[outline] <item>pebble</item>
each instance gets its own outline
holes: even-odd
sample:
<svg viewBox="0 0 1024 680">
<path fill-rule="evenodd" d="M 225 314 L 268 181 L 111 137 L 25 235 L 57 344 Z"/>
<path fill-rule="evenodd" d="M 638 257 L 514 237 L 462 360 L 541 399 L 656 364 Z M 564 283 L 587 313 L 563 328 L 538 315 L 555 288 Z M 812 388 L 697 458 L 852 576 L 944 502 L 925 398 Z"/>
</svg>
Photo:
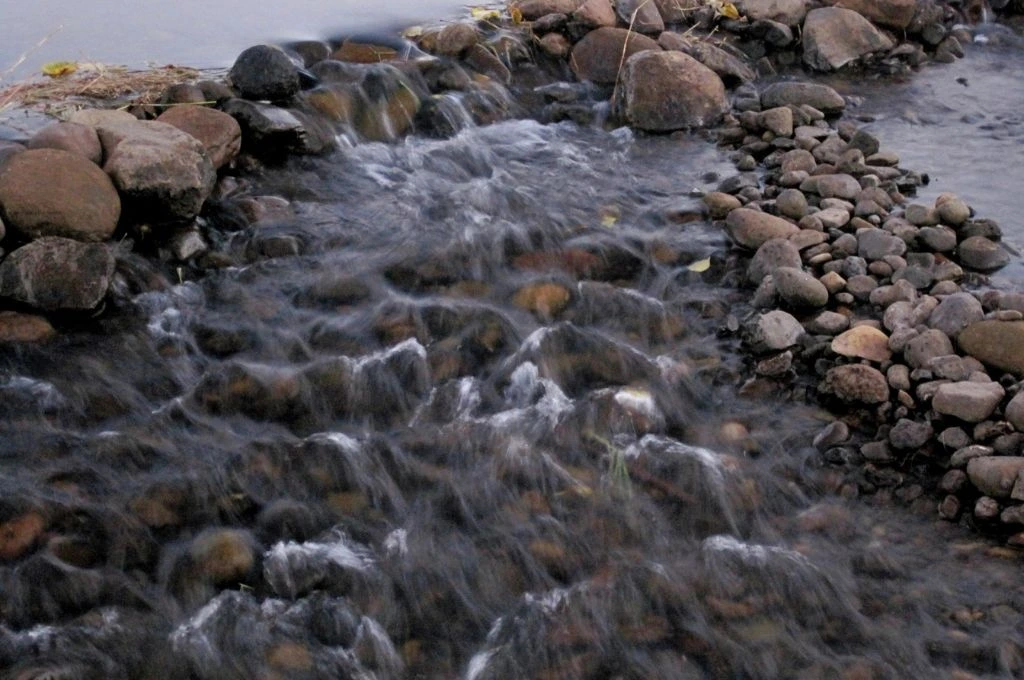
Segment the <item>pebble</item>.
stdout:
<svg viewBox="0 0 1024 680">
<path fill-rule="evenodd" d="M 893 447 L 901 450 L 918 449 L 924 447 L 931 439 L 934 433 L 932 426 L 926 422 L 919 422 L 902 418 L 890 429 L 889 440 Z"/>
<path fill-rule="evenodd" d="M 955 417 L 966 422 L 980 422 L 991 416 L 1005 394 L 1005 390 L 999 383 L 993 382 L 984 383 L 970 381 L 949 382 L 940 386 L 932 401 L 932 407 L 939 413 Z"/>
<path fill-rule="evenodd" d="M 726 230 L 733 241 L 742 247 L 755 250 L 769 240 L 776 238 L 785 238 L 797 232 L 797 226 L 781 218 L 759 211 L 748 208 L 738 208 L 729 213 L 726 219 Z"/>
<path fill-rule="evenodd" d="M 774 270 L 773 275 L 776 291 L 785 303 L 792 307 L 799 308 L 814 308 L 821 307 L 827 304 L 829 296 L 828 291 L 823 284 L 810 274 L 796 267 L 779 267 Z"/>
<path fill-rule="evenodd" d="M 888 400 L 889 394 L 889 388 L 884 375 L 875 368 L 861 364 L 850 364 L 835 367 L 829 370 L 819 387 L 822 392 L 834 395 L 845 402 L 860 402 L 869 404 L 882 403 Z"/>
</svg>

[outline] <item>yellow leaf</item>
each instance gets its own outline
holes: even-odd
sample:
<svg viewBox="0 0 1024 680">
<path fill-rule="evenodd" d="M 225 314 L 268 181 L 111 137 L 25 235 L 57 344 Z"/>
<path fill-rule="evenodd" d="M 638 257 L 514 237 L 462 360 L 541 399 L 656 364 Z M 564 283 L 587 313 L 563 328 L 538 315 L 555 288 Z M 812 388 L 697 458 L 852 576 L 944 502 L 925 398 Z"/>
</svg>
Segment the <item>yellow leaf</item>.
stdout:
<svg viewBox="0 0 1024 680">
<path fill-rule="evenodd" d="M 611 214 L 607 214 L 603 216 L 601 223 L 603 227 L 610 228 L 616 224 L 618 217 Z"/>
<path fill-rule="evenodd" d="M 514 24 L 521 24 L 524 19 L 521 10 L 517 7 L 513 7 L 509 9 L 510 16 Z"/>
<path fill-rule="evenodd" d="M 479 7 L 472 7 L 470 10 L 470 14 L 473 19 L 477 21 L 495 21 L 500 19 L 500 12 L 496 10 Z"/>
<path fill-rule="evenodd" d="M 599 212 L 601 216 L 601 223 L 603 227 L 610 228 L 616 224 L 621 215 L 621 212 L 617 205 L 605 205 L 600 208 Z"/>
<path fill-rule="evenodd" d="M 693 263 L 688 266 L 688 270 L 699 273 L 707 271 L 710 268 L 711 262 L 710 258 L 706 258 Z"/>
<path fill-rule="evenodd" d="M 42 69 L 42 73 L 47 76 L 56 78 L 74 73 L 78 67 L 75 62 L 61 61 L 56 62 L 50 62 L 43 65 Z"/>
<path fill-rule="evenodd" d="M 424 32 L 423 26 L 412 26 L 406 29 L 402 32 L 402 36 L 407 39 L 414 39 L 422 36 Z"/>
<path fill-rule="evenodd" d="M 737 20 L 740 18 L 739 12 L 734 4 L 726 2 L 722 4 L 718 11 L 718 13 L 727 18 Z"/>
</svg>

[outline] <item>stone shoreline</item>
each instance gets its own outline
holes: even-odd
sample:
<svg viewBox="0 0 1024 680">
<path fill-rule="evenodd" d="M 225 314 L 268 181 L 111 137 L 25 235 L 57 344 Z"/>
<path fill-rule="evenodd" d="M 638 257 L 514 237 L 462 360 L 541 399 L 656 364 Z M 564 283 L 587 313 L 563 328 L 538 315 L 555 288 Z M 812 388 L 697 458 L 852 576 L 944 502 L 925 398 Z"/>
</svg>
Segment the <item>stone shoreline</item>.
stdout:
<svg viewBox="0 0 1024 680">
<path fill-rule="evenodd" d="M 934 492 L 941 517 L 996 532 L 1024 546 L 1024 293 L 985 290 L 982 275 L 1010 262 L 998 226 L 950 193 L 925 206 L 908 200 L 922 180 L 868 132 L 842 117 L 847 102 L 829 86 L 791 80 L 758 87 L 759 78 L 802 63 L 812 71 L 865 69 L 890 74 L 960 57 L 981 4 L 938 4 L 927 0 L 841 1 L 841 6 L 819 6 L 800 0 L 749 0 L 738 4 L 592 0 L 521 0 L 502 12 L 420 31 L 410 38 L 254 47 L 242 52 L 229 75 L 230 85 L 209 81 L 170 87 L 158 104 L 126 111 L 84 110 L 35 134 L 24 146 L 0 145 L 0 247 L 0 294 L 10 309 L 0 312 L 0 342 L 44 342 L 63 317 L 95 313 L 106 304 L 122 305 L 160 279 L 160 269 L 194 274 L 233 263 L 212 245 L 222 231 L 234 231 L 290 209 L 280 198 L 246 196 L 237 190 L 245 175 L 293 154 L 324 154 L 343 140 L 394 141 L 411 131 L 442 137 L 457 132 L 459 112 L 481 125 L 508 117 L 519 107 L 544 120 L 593 123 L 603 102 L 610 103 L 613 120 L 655 134 L 706 127 L 734 152 L 738 173 L 704 197 L 708 218 L 721 225 L 736 249 L 706 277 L 754 289 L 752 313 L 735 326 L 751 359 L 744 395 L 777 394 L 805 381 L 837 417 L 814 441 L 825 462 L 851 471 L 842 493 L 887 493 L 907 502 Z M 259 244 L 272 256 L 295 254 L 294 244 L 281 240 Z M 447 93 L 459 93 L 465 109 L 446 109 Z"/>
</svg>

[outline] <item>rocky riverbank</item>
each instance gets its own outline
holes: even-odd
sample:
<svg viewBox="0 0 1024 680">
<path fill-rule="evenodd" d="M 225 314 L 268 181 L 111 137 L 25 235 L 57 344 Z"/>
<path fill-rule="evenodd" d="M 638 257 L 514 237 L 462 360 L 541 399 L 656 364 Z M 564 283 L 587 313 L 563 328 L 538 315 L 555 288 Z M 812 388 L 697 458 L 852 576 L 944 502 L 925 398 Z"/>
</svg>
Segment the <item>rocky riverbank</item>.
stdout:
<svg viewBox="0 0 1024 680">
<path fill-rule="evenodd" d="M 1000 228 L 950 193 L 925 206 L 907 199 L 925 178 L 899 166 L 899 156 L 846 116 L 847 101 L 833 89 L 790 75 L 800 65 L 811 72 L 902 73 L 925 62 L 956 59 L 986 5 L 904 0 L 819 6 L 800 0 L 748 0 L 735 6 L 719 3 L 526 0 L 474 20 L 408 32 L 404 38 L 251 47 L 238 57 L 227 84 L 209 81 L 172 86 L 157 103 L 122 111 L 84 109 L 26 139 L 0 147 L 0 196 L 4 257 L 0 265 L 0 338 L 9 343 L 46 342 L 62 325 L 111 307 L 129 309 L 136 294 L 253 258 L 298 255 L 303 244 L 288 236 L 248 235 L 247 228 L 291 211 L 285 200 L 246 194 L 244 177 L 294 154 L 321 154 L 358 141 L 394 141 L 411 132 L 440 137 L 517 114 L 589 124 L 605 120 L 655 134 L 705 127 L 736 153 L 737 173 L 704 197 L 707 218 L 722 226 L 735 248 L 712 261 L 704 279 L 754 290 L 749 313 L 738 307 L 723 318 L 723 333 L 740 336 L 750 361 L 743 394 L 822 401 L 837 417 L 814 441 L 826 462 L 849 472 L 836 489 L 844 494 L 875 493 L 907 501 L 935 493 L 941 516 L 999 532 L 1015 545 L 1024 540 L 1024 398 L 1019 396 L 1024 367 L 1024 293 L 984 289 L 984 274 L 1005 265 L 1011 256 L 1000 242 Z M 556 320 L 573 293 L 559 284 L 521 291 L 515 304 Z M 591 270 L 565 260 L 566 275 L 583 280 Z"/>
</svg>

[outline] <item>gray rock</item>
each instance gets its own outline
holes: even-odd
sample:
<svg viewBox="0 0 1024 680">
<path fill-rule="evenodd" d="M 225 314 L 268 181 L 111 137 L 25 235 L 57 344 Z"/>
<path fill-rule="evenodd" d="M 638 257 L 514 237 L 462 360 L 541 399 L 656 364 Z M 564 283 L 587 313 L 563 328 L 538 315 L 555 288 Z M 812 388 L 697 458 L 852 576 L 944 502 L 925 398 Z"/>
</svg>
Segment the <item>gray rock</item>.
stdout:
<svg viewBox="0 0 1024 680">
<path fill-rule="evenodd" d="M 823 311 L 803 324 L 808 333 L 822 335 L 836 335 L 843 332 L 849 328 L 849 318 L 845 315 L 830 311 Z"/>
<path fill-rule="evenodd" d="M 849 211 L 843 208 L 835 207 L 827 208 L 813 214 L 821 223 L 826 230 L 840 229 L 850 222 L 851 215 Z"/>
<path fill-rule="evenodd" d="M 1005 394 L 1005 390 L 999 383 L 993 382 L 986 383 L 967 381 L 952 382 L 941 385 L 932 400 L 932 406 L 937 412 L 955 417 L 966 422 L 980 422 L 991 416 Z"/>
<path fill-rule="evenodd" d="M 784 189 L 776 198 L 776 206 L 780 214 L 791 219 L 799 220 L 807 214 L 808 210 L 808 203 L 806 198 L 802 192 L 796 189 Z"/>
<path fill-rule="evenodd" d="M 654 0 L 654 3 L 658 9 L 663 20 L 667 24 L 676 24 L 689 23 L 693 16 L 693 12 L 701 6 L 701 0 Z"/>
<path fill-rule="evenodd" d="M 967 464 L 967 473 L 972 484 L 981 492 L 995 498 L 1005 498 L 1009 497 L 1019 472 L 1024 469 L 1024 457 L 1016 457 L 989 456 L 971 459 Z"/>
<path fill-rule="evenodd" d="M 587 28 L 614 27 L 617 22 L 615 10 L 610 0 L 586 0 L 571 15 L 572 20 Z"/>
<path fill-rule="evenodd" d="M 856 235 L 858 246 L 858 254 L 867 260 L 879 260 L 888 255 L 903 255 L 906 251 L 906 243 L 901 239 L 882 229 L 862 229 Z"/>
<path fill-rule="evenodd" d="M 778 82 L 768 86 L 761 94 L 761 104 L 764 109 L 791 105 L 796 106 L 807 105 L 827 115 L 831 115 L 841 113 L 845 107 L 845 100 L 837 91 L 827 85 L 805 82 Z"/>
<path fill-rule="evenodd" d="M 771 239 L 760 246 L 748 266 L 747 277 L 752 284 L 759 284 L 762 279 L 771 274 L 777 267 L 792 267 L 799 268 L 801 264 L 800 254 L 796 246 L 787 239 Z"/>
<path fill-rule="evenodd" d="M 665 23 L 656 4 L 647 0 L 618 0 L 615 4 L 616 12 L 623 24 L 631 26 L 633 30 L 640 33 L 657 35 L 665 30 Z"/>
<path fill-rule="evenodd" d="M 979 235 L 970 237 L 961 242 L 958 249 L 959 258 L 961 263 L 969 268 L 984 272 L 996 270 L 1008 264 L 1011 256 L 1001 244 Z"/>
<path fill-rule="evenodd" d="M 1007 421 L 1019 432 L 1024 432 L 1024 391 L 1021 391 L 1011 399 L 1005 408 L 1004 414 Z"/>
<path fill-rule="evenodd" d="M 958 227 L 965 223 L 971 216 L 971 210 L 967 203 L 955 195 L 949 194 L 942 194 L 936 199 L 935 208 L 938 216 L 944 224 L 954 227 Z"/>
<path fill-rule="evenodd" d="M 59 237 L 43 237 L 15 250 L 0 263 L 0 295 L 43 311 L 74 310 L 90 310 L 96 308 L 106 295 L 114 272 L 115 260 L 109 248 L 105 244 L 86 243 Z"/>
<path fill-rule="evenodd" d="M 919 204 L 908 204 L 904 210 L 904 217 L 906 221 L 915 226 L 936 226 L 939 222 L 938 214 L 933 208 Z"/>
<path fill-rule="evenodd" d="M 754 80 L 757 76 L 756 72 L 744 61 L 707 41 L 692 39 L 681 34 L 665 31 L 658 38 L 658 43 L 666 50 L 673 50 L 682 51 L 700 62 L 716 73 L 727 86 L 737 85 Z"/>
<path fill-rule="evenodd" d="M 960 332 L 969 325 L 984 318 L 984 311 L 980 302 L 971 294 L 962 292 L 946 296 L 932 312 L 928 320 L 929 327 L 940 330 L 951 338 L 956 339 Z"/>
<path fill-rule="evenodd" d="M 932 426 L 926 422 L 918 422 L 901 417 L 891 429 L 889 435 L 889 441 L 894 448 L 901 450 L 917 449 L 926 445 L 931 439 L 934 433 Z"/>
<path fill-rule="evenodd" d="M 731 239 L 739 246 L 755 250 L 769 240 L 778 238 L 784 239 L 800 230 L 797 226 L 781 218 L 759 211 L 748 208 L 741 208 L 731 211 L 726 220 L 726 230 Z"/>
<path fill-rule="evenodd" d="M 835 367 L 829 370 L 821 384 L 819 384 L 819 390 L 826 394 L 831 394 L 846 402 L 859 402 L 869 404 L 883 403 L 889 399 L 889 389 L 884 375 L 875 368 L 861 364 L 850 364 Z"/>
<path fill-rule="evenodd" d="M 828 7 L 811 10 L 808 14 L 803 25 L 804 62 L 811 68 L 822 71 L 838 70 L 847 64 L 871 53 L 894 48 L 894 43 L 861 15 L 854 11 L 835 7 Z"/>
<path fill-rule="evenodd" d="M 62 150 L 79 155 L 97 165 L 102 163 L 103 150 L 98 136 L 94 127 L 68 121 L 54 123 L 38 131 L 29 141 L 27 145 L 29 149 L 49 148 Z"/>
<path fill-rule="evenodd" d="M 477 43 L 479 39 L 479 34 L 476 27 L 472 24 L 464 22 L 455 22 L 447 25 L 439 31 L 436 37 L 436 45 L 434 51 L 439 55 L 451 57 L 457 57 Z"/>
<path fill-rule="evenodd" d="M 760 21 L 764 20 L 775 21 L 788 26 L 797 26 L 801 24 L 806 16 L 808 3 L 806 0 L 744 0 L 738 4 L 742 11 L 743 15 L 752 21 Z"/>
<path fill-rule="evenodd" d="M 772 274 L 778 295 L 788 306 L 796 308 L 814 308 L 821 307 L 827 304 L 829 295 L 825 286 L 812 275 L 796 267 L 777 267 Z"/>
<path fill-rule="evenodd" d="M 104 168 L 120 192 L 126 208 L 132 210 L 143 219 L 157 221 L 187 220 L 197 216 L 216 183 L 216 172 L 201 142 L 191 135 L 171 125 L 153 121 L 136 121 L 101 125 L 98 130 L 106 158 Z"/>
<path fill-rule="evenodd" d="M 850 436 L 850 431 L 848 426 L 843 421 L 837 420 L 830 423 L 821 430 L 814 438 L 812 443 L 817 450 L 823 452 L 832 447 L 846 442 Z"/>
<path fill-rule="evenodd" d="M 776 310 L 758 316 L 754 322 L 747 330 L 747 341 L 755 351 L 782 351 L 798 343 L 800 339 L 804 334 L 804 330 L 798 320 L 784 311 Z"/>
<path fill-rule="evenodd" d="M 964 359 L 955 354 L 950 355 L 935 357 L 929 360 L 925 366 L 925 370 L 930 371 L 935 378 L 954 381 L 962 381 L 966 380 L 970 377 L 971 371 Z"/>
<path fill-rule="evenodd" d="M 907 29 L 914 17 L 919 3 L 915 0 L 842 0 L 842 6 L 846 8 L 857 12 L 875 24 L 901 30 Z"/>
<path fill-rule="evenodd" d="M 908 391 L 911 389 L 910 374 L 909 368 L 902 364 L 894 364 L 887 369 L 886 374 L 887 381 L 892 389 Z"/>
<path fill-rule="evenodd" d="M 952 343 L 947 335 L 941 331 L 934 329 L 929 329 L 908 342 L 903 351 L 906 362 L 911 368 L 920 368 L 925 366 L 929 360 L 935 357 L 952 354 L 954 351 Z"/>
<path fill-rule="evenodd" d="M 941 226 L 924 227 L 919 230 L 918 235 L 919 240 L 928 248 L 934 251 L 943 253 L 950 252 L 956 247 L 957 241 L 956 232 L 949 227 L 940 225 Z"/>
<path fill-rule="evenodd" d="M 83 156 L 59 149 L 41 148 L 24 151 L 12 157 L 0 169 L 0 202 L 7 227 L 14 233 L 29 239 L 45 236 L 60 236 L 85 241 L 102 241 L 111 237 L 116 229 L 121 212 L 121 199 L 111 179 L 97 166 Z"/>
<path fill-rule="evenodd" d="M 223 105 L 223 110 L 237 120 L 243 132 L 243 138 L 248 148 L 262 156 L 279 157 L 289 154 L 320 154 L 332 149 L 335 143 L 332 135 L 307 118 L 301 116 L 298 112 L 266 104 L 238 99 L 231 99 Z"/>
<path fill-rule="evenodd" d="M 243 98 L 251 100 L 266 100 L 277 101 L 286 100 L 297 94 L 300 88 L 298 69 L 285 52 L 276 47 L 268 45 L 256 45 L 245 50 L 238 56 L 228 75 L 231 82 Z"/>
<path fill-rule="evenodd" d="M 535 20 L 550 14 L 570 14 L 580 7 L 582 0 L 518 0 L 509 5 L 519 10 L 523 18 L 529 21 Z"/>
<path fill-rule="evenodd" d="M 629 57 L 623 66 L 617 105 L 624 119 L 632 126 L 642 130 L 660 132 L 705 127 L 717 123 L 730 108 L 723 82 L 716 73 L 688 55 L 674 51 L 644 51 Z"/>
<path fill-rule="evenodd" d="M 783 173 L 789 173 L 801 171 L 811 173 L 817 166 L 817 162 L 812 154 L 808 151 L 804 149 L 793 149 L 783 154 L 780 160 L 780 171 Z"/>
<path fill-rule="evenodd" d="M 861 192 L 862 188 L 856 178 L 847 174 L 838 173 L 836 174 L 814 175 L 801 184 L 800 189 L 805 192 L 815 193 L 824 198 L 837 198 L 854 201 Z"/>
<path fill-rule="evenodd" d="M 993 450 L 991 447 L 979 445 L 967 445 L 958 449 L 950 456 L 949 465 L 954 468 L 961 468 L 966 466 L 972 459 L 988 457 L 993 455 Z"/>
</svg>

